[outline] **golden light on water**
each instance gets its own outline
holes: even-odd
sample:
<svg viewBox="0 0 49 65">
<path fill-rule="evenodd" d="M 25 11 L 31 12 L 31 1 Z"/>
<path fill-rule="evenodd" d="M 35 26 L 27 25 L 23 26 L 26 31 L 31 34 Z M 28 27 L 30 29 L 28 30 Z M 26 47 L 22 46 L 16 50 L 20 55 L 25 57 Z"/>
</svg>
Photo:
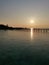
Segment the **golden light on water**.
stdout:
<svg viewBox="0 0 49 65">
<path fill-rule="evenodd" d="M 31 41 L 33 38 L 33 28 L 31 28 Z M 31 25 L 35 24 L 34 23 L 34 20 L 30 20 Z"/>
<path fill-rule="evenodd" d="M 33 28 L 31 28 L 31 41 L 33 38 Z"/>
</svg>

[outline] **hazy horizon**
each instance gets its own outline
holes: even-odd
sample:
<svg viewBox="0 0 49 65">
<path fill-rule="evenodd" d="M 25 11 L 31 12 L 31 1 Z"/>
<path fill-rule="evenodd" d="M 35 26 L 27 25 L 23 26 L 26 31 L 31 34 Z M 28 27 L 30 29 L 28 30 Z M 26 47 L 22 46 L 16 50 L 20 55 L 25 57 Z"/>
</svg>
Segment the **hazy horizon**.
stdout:
<svg viewBox="0 0 49 65">
<path fill-rule="evenodd" d="M 0 24 L 9 24 L 7 25 L 12 26 L 17 27 L 15 26 L 20 27 L 37 27 L 35 26 L 42 27 L 46 27 L 44 26 L 49 27 L 49 0 L 0 0 Z M 35 21 L 33 22 L 35 23 L 30 23 L 31 20 Z"/>
</svg>

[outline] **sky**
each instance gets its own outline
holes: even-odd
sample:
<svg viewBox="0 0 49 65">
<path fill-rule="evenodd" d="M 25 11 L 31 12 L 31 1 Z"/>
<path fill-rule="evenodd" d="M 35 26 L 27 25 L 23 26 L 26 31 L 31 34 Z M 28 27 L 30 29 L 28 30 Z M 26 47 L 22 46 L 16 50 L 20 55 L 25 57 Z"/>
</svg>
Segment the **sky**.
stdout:
<svg viewBox="0 0 49 65">
<path fill-rule="evenodd" d="M 23 27 L 34 26 L 39 25 L 37 26 L 44 25 L 44 26 L 47 25 L 49 26 L 49 0 L 0 0 L 0 24 L 8 24 L 10 26 L 19 26 L 17 27 L 22 26 Z M 33 23 L 29 22 L 32 21 L 31 20 L 35 22 Z"/>
</svg>

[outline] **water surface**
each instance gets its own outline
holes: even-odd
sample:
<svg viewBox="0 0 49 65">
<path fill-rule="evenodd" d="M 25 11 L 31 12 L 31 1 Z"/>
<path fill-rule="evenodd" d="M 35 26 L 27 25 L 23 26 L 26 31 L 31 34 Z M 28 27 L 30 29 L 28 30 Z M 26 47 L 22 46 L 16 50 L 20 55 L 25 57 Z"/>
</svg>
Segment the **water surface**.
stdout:
<svg viewBox="0 0 49 65">
<path fill-rule="evenodd" d="M 43 32 L 44 33 L 38 32 L 33 32 L 32 30 L 28 31 L 27 30 L 25 31 L 8 31 L 10 30 L 6 31 L 0 30 L 0 65 L 49 65 L 49 33 Z"/>
</svg>

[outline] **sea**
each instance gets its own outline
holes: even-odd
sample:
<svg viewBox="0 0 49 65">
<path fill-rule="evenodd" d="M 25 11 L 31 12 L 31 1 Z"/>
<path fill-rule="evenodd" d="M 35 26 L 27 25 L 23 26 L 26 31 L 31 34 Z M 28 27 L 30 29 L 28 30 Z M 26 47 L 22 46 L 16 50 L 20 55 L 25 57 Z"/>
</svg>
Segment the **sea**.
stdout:
<svg viewBox="0 0 49 65">
<path fill-rule="evenodd" d="M 0 65 L 49 65 L 49 32 L 35 32 L 31 29 L 29 30 L 0 30 Z"/>
</svg>

